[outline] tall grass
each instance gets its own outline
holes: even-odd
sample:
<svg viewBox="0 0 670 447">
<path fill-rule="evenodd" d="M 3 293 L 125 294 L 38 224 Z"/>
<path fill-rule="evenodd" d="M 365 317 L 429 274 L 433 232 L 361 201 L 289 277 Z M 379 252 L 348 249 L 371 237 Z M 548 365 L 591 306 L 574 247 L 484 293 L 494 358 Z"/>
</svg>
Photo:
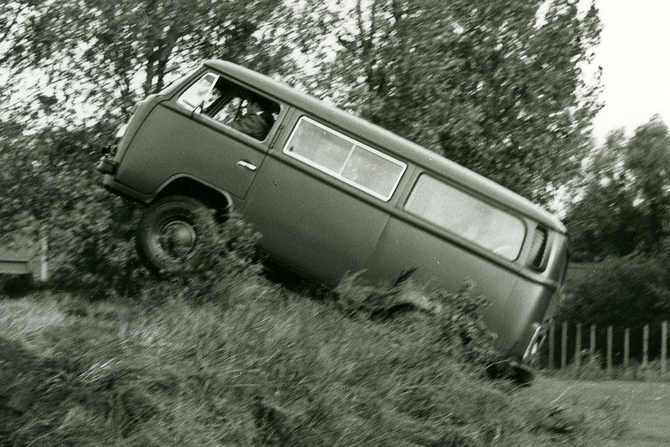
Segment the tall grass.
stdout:
<svg viewBox="0 0 670 447">
<path fill-rule="evenodd" d="M 194 305 L 183 299 L 166 299 L 162 306 L 103 302 L 89 304 L 70 297 L 54 296 L 3 302 L 0 335 L 4 364 L 11 365 L 2 386 L 0 407 L 12 416 L 2 421 L 0 444 L 21 446 L 88 445 L 133 446 L 181 446 L 258 445 L 332 446 L 446 445 L 463 446 L 547 444 L 556 434 L 531 417 L 541 406 L 530 408 L 516 399 L 509 386 L 484 380 L 476 368 L 452 359 L 435 341 L 435 334 L 423 320 L 383 323 L 348 317 L 334 307 L 288 293 L 270 285 L 239 284 L 228 289 L 226 304 L 212 303 Z M 582 421 L 569 434 L 588 441 L 591 428 Z"/>
<path fill-rule="evenodd" d="M 88 299 L 82 295 L 42 293 L 25 299 L 0 301 L 0 445 L 17 446 L 408 446 L 496 446 L 569 444 L 574 445 L 602 445 L 620 422 L 614 407 L 562 409 L 559 421 L 550 405 L 521 399 L 508 382 L 486 380 L 483 367 L 490 355 L 491 338 L 476 311 L 481 303 L 463 290 L 459 295 L 426 290 L 405 280 L 382 288 L 365 285 L 357 274 L 347 278 L 333 294 L 338 300 L 312 299 L 265 280 L 247 252 L 239 253 L 244 241 L 224 255 L 233 262 L 205 264 L 207 270 L 189 279 L 170 277 L 161 281 L 146 280 L 132 299 Z M 253 236 L 238 225 L 236 232 L 244 239 Z"/>
</svg>

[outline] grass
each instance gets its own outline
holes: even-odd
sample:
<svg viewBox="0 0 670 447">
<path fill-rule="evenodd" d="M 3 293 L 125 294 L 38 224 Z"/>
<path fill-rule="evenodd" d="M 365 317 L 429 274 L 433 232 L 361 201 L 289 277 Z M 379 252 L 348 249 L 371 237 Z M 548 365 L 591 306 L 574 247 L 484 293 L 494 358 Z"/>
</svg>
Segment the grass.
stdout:
<svg viewBox="0 0 670 447">
<path fill-rule="evenodd" d="M 70 295 L 44 292 L 26 298 L 0 300 L 0 445 L 19 446 L 412 446 L 496 446 L 569 444 L 599 446 L 615 433 L 621 417 L 613 406 L 563 408 L 559 413 L 548 403 L 527 400 L 507 382 L 487 380 L 476 362 L 467 362 L 444 336 L 445 330 L 424 313 L 410 312 L 390 320 L 372 320 L 361 314 L 346 312 L 334 304 L 308 298 L 259 279 L 246 278 L 216 289 L 221 296 L 195 302 L 169 288 L 157 287 L 132 300 L 109 300 L 92 303 Z"/>
</svg>

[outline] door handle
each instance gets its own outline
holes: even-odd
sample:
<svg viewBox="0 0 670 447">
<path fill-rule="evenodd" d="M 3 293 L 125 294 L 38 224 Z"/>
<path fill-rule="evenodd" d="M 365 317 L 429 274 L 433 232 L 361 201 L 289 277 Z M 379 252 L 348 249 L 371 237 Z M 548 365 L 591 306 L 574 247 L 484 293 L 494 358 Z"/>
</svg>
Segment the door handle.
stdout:
<svg viewBox="0 0 670 447">
<path fill-rule="evenodd" d="M 254 172 L 257 168 L 258 167 L 246 161 L 242 160 L 241 160 L 237 162 L 237 166 L 247 169 L 253 172 L 253 170 Z"/>
</svg>

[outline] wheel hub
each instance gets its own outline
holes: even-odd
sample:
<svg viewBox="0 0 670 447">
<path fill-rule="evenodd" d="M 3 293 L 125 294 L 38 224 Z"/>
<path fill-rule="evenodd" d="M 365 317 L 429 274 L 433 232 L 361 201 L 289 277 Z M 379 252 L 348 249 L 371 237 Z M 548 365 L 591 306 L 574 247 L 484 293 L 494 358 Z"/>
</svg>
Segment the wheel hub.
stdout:
<svg viewBox="0 0 670 447">
<path fill-rule="evenodd" d="M 196 241 L 196 235 L 195 228 L 190 223 L 179 220 L 169 222 L 163 226 L 160 237 L 160 243 L 162 247 L 169 256 L 180 258 L 187 257 L 195 247 Z"/>
</svg>

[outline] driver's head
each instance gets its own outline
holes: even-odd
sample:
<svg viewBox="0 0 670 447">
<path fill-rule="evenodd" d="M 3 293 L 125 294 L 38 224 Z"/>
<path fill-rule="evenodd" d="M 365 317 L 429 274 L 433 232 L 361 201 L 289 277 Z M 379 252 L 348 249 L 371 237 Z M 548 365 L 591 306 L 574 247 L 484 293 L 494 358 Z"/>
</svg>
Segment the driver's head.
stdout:
<svg viewBox="0 0 670 447">
<path fill-rule="evenodd" d="M 269 107 L 270 101 L 262 97 L 255 95 L 250 95 L 247 99 L 247 111 L 250 113 L 254 113 L 267 111 L 271 108 Z"/>
<path fill-rule="evenodd" d="M 255 113 L 260 112 L 263 110 L 257 100 L 251 98 L 247 100 L 246 110 L 247 108 L 247 113 Z"/>
</svg>

